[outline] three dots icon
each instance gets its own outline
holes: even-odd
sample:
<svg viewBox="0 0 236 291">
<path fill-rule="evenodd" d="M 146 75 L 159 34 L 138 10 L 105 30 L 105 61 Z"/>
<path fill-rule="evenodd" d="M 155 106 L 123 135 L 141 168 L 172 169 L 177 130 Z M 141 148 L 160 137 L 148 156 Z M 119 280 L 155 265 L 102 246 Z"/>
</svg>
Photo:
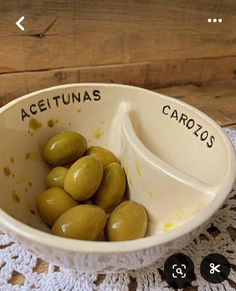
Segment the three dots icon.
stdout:
<svg viewBox="0 0 236 291">
<path fill-rule="evenodd" d="M 222 21 L 222 18 L 217 18 L 219 19 L 215 18 L 211 19 L 212 18 L 208 18 L 208 23 L 212 23 L 211 22 L 215 23 L 219 22 L 217 23 L 222 23 L 223 19 Z"/>
</svg>

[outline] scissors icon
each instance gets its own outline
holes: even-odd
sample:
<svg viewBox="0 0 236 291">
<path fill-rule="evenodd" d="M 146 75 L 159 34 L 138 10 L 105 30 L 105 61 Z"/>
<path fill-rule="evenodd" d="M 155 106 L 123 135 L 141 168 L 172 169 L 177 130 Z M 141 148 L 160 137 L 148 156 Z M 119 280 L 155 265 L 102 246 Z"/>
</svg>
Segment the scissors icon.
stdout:
<svg viewBox="0 0 236 291">
<path fill-rule="evenodd" d="M 210 272 L 210 274 L 214 274 L 216 272 L 220 273 L 220 270 L 218 269 L 220 266 L 220 264 L 216 265 L 214 263 L 210 263 L 210 269 L 211 267 Z"/>
</svg>

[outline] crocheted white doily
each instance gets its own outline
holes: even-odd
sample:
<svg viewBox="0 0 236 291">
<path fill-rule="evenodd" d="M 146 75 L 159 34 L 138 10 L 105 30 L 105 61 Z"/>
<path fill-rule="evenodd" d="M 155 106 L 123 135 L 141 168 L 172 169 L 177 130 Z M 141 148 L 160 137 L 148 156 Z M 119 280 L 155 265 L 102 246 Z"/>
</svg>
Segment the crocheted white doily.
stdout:
<svg viewBox="0 0 236 291">
<path fill-rule="evenodd" d="M 0 291 L 11 290 L 41 290 L 45 291 L 68 290 L 86 290 L 110 291 L 147 290 L 174 290 L 163 280 L 163 265 L 155 264 L 145 268 L 124 273 L 113 274 L 104 276 L 93 273 L 82 273 L 74 269 L 63 268 L 59 268 L 49 263 L 48 269 L 46 273 L 39 273 L 34 271 L 37 264 L 38 258 L 29 251 L 24 248 L 4 233 L 0 233 Z M 196 280 L 192 282 L 193 290 L 228 290 L 236 290 L 236 190 L 236 183 L 234 189 L 222 208 L 217 212 L 208 228 L 198 237 L 183 249 L 178 251 L 186 254 L 192 258 L 195 266 L 195 270 Z M 220 253 L 227 257 L 232 266 L 229 278 L 221 284 L 211 284 L 205 281 L 201 276 L 199 270 L 200 263 L 204 256 L 213 252 Z M 21 285 L 17 285 L 11 280 L 12 276 L 17 273 L 22 274 L 25 280 L 21 280 Z M 228 134 L 236 149 L 236 132 L 229 129 L 224 130 Z"/>
</svg>

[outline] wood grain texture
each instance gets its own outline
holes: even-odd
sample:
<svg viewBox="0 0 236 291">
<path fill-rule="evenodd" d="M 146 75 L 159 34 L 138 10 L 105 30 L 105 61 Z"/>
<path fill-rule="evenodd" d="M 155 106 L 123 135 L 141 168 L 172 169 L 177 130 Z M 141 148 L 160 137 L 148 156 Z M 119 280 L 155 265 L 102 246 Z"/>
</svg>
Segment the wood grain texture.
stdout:
<svg viewBox="0 0 236 291">
<path fill-rule="evenodd" d="M 0 104 L 3 105 L 12 100 L 18 97 L 33 91 L 57 85 L 69 83 L 92 82 L 97 82 L 114 83 L 112 82 L 127 84 L 140 85 L 144 85 L 145 81 L 145 73 L 146 64 L 140 63 L 132 65 L 104 66 L 95 67 L 77 68 L 58 70 L 53 70 L 37 72 L 33 72 L 6 74 L 0 75 Z"/>
<path fill-rule="evenodd" d="M 205 83 L 200 86 L 189 85 L 185 86 L 181 86 L 169 87 L 161 89 L 157 89 L 158 92 L 169 95 L 182 100 L 190 104 L 195 106 L 219 122 L 219 124 L 226 127 L 228 123 L 232 125 L 230 126 L 236 129 L 236 80 L 232 81 L 211 82 Z M 39 273 L 43 273 L 47 272 L 48 267 L 48 263 L 40 259 L 39 258 L 34 271 Z M 15 284 L 22 285 L 25 279 L 24 276 L 18 273 L 14 273 L 10 282 L 15 285 Z M 137 284 L 135 280 L 131 278 L 131 282 L 129 288 L 130 291 L 135 291 Z M 105 277 L 104 275 L 99 275 L 96 284 L 99 285 L 101 284 Z M 198 289 L 195 287 L 189 287 L 184 289 L 184 291 L 195 291 Z M 230 232 L 234 240 L 236 238 L 236 233 L 234 229 Z M 218 235 L 213 229 L 212 235 Z M 234 288 L 236 288 L 236 286 L 231 283 Z"/>
<path fill-rule="evenodd" d="M 71 67 L 77 67 L 145 62 L 154 62 L 160 60 L 207 58 L 236 56 L 236 7 L 235 0 L 224 0 L 220 1 L 210 0 L 206 1 L 202 0 L 161 0 L 157 1 L 151 0 L 132 0 L 126 1 L 104 0 L 100 1 L 92 0 L 44 0 L 38 1 L 23 0 L 19 1 L 0 1 L 0 73 L 51 69 Z M 25 16 L 24 24 L 25 32 L 20 31 L 15 24 L 16 20 L 23 15 Z M 209 17 L 222 18 L 224 22 L 215 24 L 206 22 Z"/>
<path fill-rule="evenodd" d="M 236 57 L 220 57 L 218 58 L 198 58 L 194 59 L 162 60 L 150 63 L 148 65 L 145 72 L 146 73 L 145 82 L 145 88 L 158 88 L 177 85 L 181 85 L 190 84 L 190 83 L 199 85 L 204 82 L 220 80 L 235 79 L 236 77 Z"/>
<path fill-rule="evenodd" d="M 227 58 L 217 58 L 186 60 L 173 60 L 169 61 L 163 60 L 151 63 L 140 62 L 140 63 L 117 65 L 95 66 L 80 68 L 71 68 L 19 73 L 0 74 L 0 104 L 3 105 L 16 98 L 37 90 L 53 86 L 70 83 L 92 82 L 113 83 L 127 84 L 151 89 L 191 83 L 199 86 L 203 82 L 215 80 L 235 79 L 236 75 L 236 57 L 231 57 Z"/>
<path fill-rule="evenodd" d="M 209 82 L 198 86 L 194 85 L 178 86 L 165 88 L 161 89 L 157 89 L 158 92 L 177 98 L 189 104 L 194 106 L 207 114 L 211 117 L 222 126 L 232 126 L 236 124 L 236 80 L 229 81 Z"/>
</svg>

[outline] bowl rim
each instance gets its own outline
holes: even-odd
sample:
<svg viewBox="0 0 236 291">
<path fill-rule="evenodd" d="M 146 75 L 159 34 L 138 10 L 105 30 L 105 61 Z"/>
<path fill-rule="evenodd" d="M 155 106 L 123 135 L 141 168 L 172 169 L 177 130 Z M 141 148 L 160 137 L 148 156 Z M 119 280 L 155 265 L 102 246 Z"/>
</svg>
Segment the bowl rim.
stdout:
<svg viewBox="0 0 236 291">
<path fill-rule="evenodd" d="M 27 225 L 11 216 L 0 208 L 0 224 L 2 224 L 6 230 L 24 239 L 46 246 L 73 252 L 86 253 L 102 253 L 106 254 L 111 253 L 119 253 L 132 252 L 165 244 L 180 238 L 196 229 L 209 220 L 222 205 L 228 196 L 232 188 L 235 179 L 236 171 L 236 162 L 234 149 L 228 137 L 219 125 L 210 117 L 196 108 L 180 100 L 146 89 L 134 86 L 120 84 L 94 83 L 72 83 L 70 84 L 60 85 L 32 92 L 16 99 L 12 101 L 0 108 L 0 114 L 23 100 L 31 97 L 37 94 L 44 93 L 59 89 L 75 87 L 109 87 L 124 88 L 134 90 L 138 90 L 142 92 L 155 95 L 162 99 L 169 100 L 186 108 L 194 112 L 214 127 L 217 132 L 221 137 L 225 146 L 228 158 L 228 170 L 222 183 L 214 198 L 205 208 L 181 225 L 169 231 L 135 240 L 115 242 L 86 241 L 59 237 L 34 228 Z"/>
</svg>

